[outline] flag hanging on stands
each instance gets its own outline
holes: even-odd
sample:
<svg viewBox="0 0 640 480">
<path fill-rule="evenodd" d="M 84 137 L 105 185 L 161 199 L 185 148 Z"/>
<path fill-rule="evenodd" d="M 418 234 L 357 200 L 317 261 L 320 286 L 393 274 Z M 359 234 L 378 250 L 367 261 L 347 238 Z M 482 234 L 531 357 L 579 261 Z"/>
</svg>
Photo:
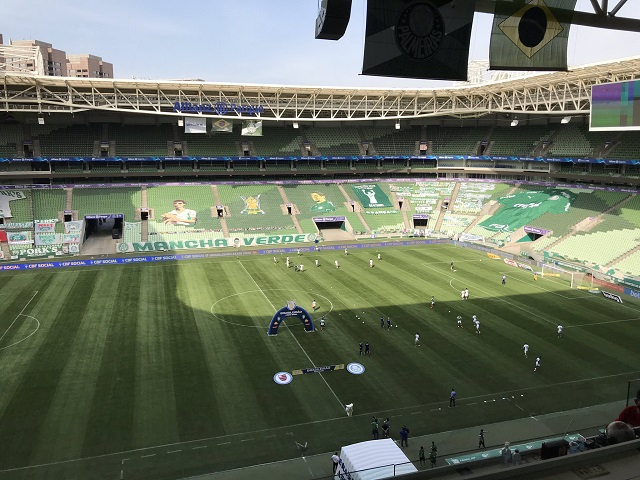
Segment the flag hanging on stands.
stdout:
<svg viewBox="0 0 640 480">
<path fill-rule="evenodd" d="M 242 125 L 241 136 L 262 136 L 262 120 L 242 120 Z"/>
<path fill-rule="evenodd" d="M 184 122 L 185 133 L 206 133 L 206 118 L 201 118 L 185 117 Z"/>
<path fill-rule="evenodd" d="M 218 119 L 214 121 L 213 120 L 211 132 L 232 132 L 232 130 L 233 124 L 230 122 L 224 119 Z"/>
<path fill-rule="evenodd" d="M 426 79 L 455 80 L 466 80 L 470 39 L 475 2 L 471 1 L 441 0 L 368 0 L 364 56 L 362 74 L 369 75 Z"/>
<path fill-rule="evenodd" d="M 499 70 L 536 70 L 550 71 L 567 70 L 567 47 L 570 27 L 576 0 L 498 0 L 496 3 L 490 45 L 490 69 Z"/>
</svg>

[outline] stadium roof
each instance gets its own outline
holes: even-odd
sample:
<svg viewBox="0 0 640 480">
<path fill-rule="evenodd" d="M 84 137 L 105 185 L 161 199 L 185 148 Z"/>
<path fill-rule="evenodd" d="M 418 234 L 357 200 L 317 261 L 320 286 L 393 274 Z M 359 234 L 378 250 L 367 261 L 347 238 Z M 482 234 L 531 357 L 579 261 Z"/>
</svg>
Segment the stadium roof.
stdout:
<svg viewBox="0 0 640 480">
<path fill-rule="evenodd" d="M 575 67 L 566 72 L 547 73 L 493 82 L 432 89 L 384 89 L 242 84 L 167 80 L 72 78 L 24 75 L 8 73 L 1 77 L 0 110 L 10 113 L 75 113 L 91 110 L 169 116 L 195 115 L 213 118 L 242 119 L 260 119 L 268 121 L 314 121 L 404 119 L 438 116 L 480 116 L 492 113 L 516 113 L 573 115 L 588 114 L 590 106 L 590 86 L 597 84 L 636 79 L 640 76 L 640 56 Z M 229 108 L 226 112 L 201 106 L 212 107 L 219 104 L 260 107 L 264 109 L 257 114 L 252 110 Z M 174 110 L 175 103 L 194 105 L 194 110 Z"/>
</svg>

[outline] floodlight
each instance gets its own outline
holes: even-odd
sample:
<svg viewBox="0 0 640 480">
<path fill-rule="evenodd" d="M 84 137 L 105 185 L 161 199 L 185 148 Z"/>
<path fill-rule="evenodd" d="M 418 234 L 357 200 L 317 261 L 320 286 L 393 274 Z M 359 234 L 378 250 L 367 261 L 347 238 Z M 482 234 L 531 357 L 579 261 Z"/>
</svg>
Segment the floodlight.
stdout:
<svg viewBox="0 0 640 480">
<path fill-rule="evenodd" d="M 45 120 L 43 116 L 39 116 L 38 119 L 38 124 L 42 125 L 45 124 Z"/>
<path fill-rule="evenodd" d="M 562 118 L 561 122 L 562 124 L 566 124 L 570 122 L 571 121 L 571 117 L 570 116 L 566 116 Z"/>
<path fill-rule="evenodd" d="M 299 127 L 299 126 L 298 122 L 293 122 L 293 127 L 294 129 L 298 129 Z"/>
<path fill-rule="evenodd" d="M 517 126 L 519 124 L 519 120 L 518 119 L 514 119 L 513 121 L 512 119 L 511 126 L 513 127 Z"/>
<path fill-rule="evenodd" d="M 178 126 L 180 127 L 184 126 L 184 120 L 181 118 L 179 118 L 178 121 Z"/>
<path fill-rule="evenodd" d="M 395 123 L 395 128 L 396 130 L 400 130 L 401 126 L 400 122 L 399 121 Z"/>
</svg>

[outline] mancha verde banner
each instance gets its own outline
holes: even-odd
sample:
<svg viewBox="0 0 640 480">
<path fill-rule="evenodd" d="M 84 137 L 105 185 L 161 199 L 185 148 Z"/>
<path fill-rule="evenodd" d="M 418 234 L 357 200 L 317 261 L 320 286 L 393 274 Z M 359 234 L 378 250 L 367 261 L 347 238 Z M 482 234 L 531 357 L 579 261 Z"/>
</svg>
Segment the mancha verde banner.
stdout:
<svg viewBox="0 0 640 480">
<path fill-rule="evenodd" d="M 297 243 L 312 242 L 316 239 L 316 234 L 297 234 L 295 235 L 278 235 L 224 238 L 193 240 L 170 241 L 166 242 L 122 243 L 117 244 L 116 248 L 118 252 L 123 253 L 136 252 L 178 250 L 201 249 L 212 248 L 235 247 L 272 246 Z"/>
<path fill-rule="evenodd" d="M 391 207 L 393 206 L 391 202 L 387 196 L 377 184 L 362 184 L 360 185 L 352 185 L 353 190 L 357 196 L 359 201 L 364 208 Z"/>
</svg>

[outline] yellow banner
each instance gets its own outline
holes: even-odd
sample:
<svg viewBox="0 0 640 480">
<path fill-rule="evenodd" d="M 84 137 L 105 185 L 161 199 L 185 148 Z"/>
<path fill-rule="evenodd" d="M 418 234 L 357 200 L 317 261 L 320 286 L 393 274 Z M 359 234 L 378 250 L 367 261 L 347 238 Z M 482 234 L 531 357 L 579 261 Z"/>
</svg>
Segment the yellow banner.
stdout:
<svg viewBox="0 0 640 480">
<path fill-rule="evenodd" d="M 500 256 L 496 255 L 497 254 L 487 253 L 487 256 L 492 259 L 500 259 Z"/>
</svg>

